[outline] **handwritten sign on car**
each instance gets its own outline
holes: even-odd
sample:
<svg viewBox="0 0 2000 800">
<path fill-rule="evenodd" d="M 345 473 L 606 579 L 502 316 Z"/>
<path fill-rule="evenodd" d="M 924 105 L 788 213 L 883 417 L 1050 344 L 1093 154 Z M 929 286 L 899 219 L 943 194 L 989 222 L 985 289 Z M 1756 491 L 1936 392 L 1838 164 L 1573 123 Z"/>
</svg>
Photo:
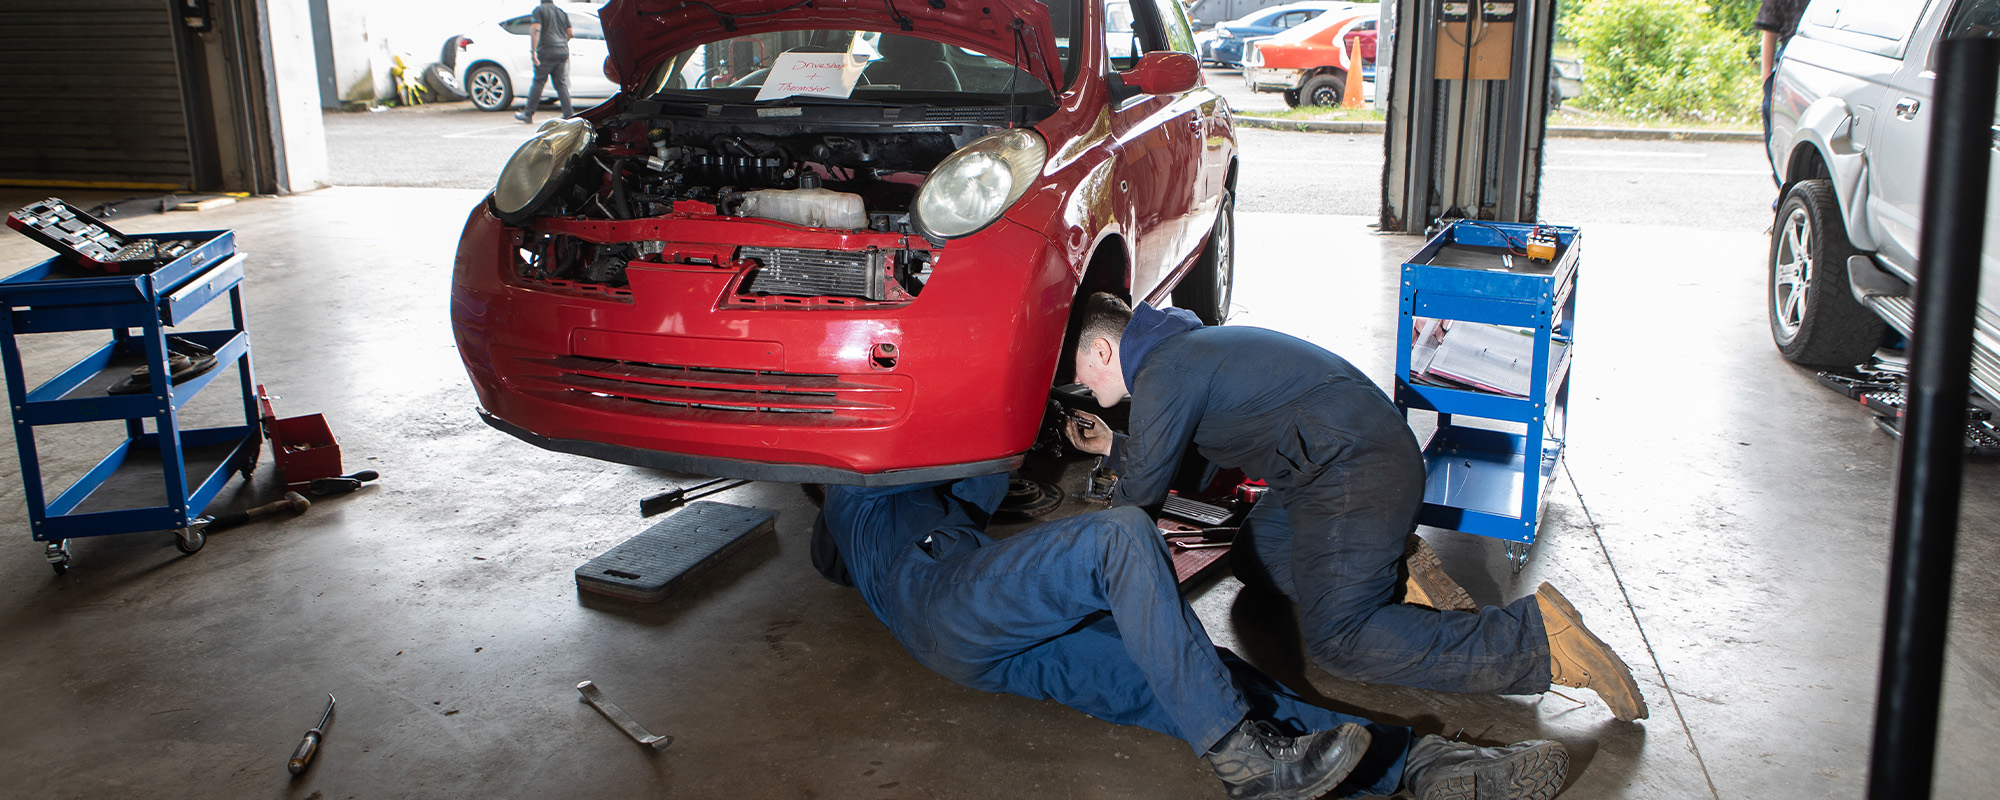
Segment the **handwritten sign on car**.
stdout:
<svg viewBox="0 0 2000 800">
<path fill-rule="evenodd" d="M 774 59 L 756 99 L 763 100 L 794 96 L 850 97 L 867 59 L 865 55 L 850 53 L 816 53 L 788 51 Z"/>
</svg>

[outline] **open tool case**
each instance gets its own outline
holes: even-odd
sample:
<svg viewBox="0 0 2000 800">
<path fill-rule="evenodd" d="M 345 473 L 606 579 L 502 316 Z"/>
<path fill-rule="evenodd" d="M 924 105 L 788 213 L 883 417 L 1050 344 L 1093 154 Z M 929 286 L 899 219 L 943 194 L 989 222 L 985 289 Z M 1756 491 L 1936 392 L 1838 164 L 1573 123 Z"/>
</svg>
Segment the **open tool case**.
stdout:
<svg viewBox="0 0 2000 800">
<path fill-rule="evenodd" d="M 128 236 L 57 198 L 48 198 L 8 214 L 8 225 L 35 240 L 67 256 L 80 265 L 114 274 L 149 271 L 189 254 L 204 242 L 186 238 L 187 234 L 169 234 L 162 236 Z"/>
</svg>

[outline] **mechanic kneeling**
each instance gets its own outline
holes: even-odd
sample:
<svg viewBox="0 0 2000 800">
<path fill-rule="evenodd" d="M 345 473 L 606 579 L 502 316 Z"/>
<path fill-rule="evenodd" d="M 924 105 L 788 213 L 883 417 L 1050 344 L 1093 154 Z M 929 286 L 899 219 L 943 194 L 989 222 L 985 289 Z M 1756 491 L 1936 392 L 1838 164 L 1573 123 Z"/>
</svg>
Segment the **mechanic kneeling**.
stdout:
<svg viewBox="0 0 2000 800">
<path fill-rule="evenodd" d="M 1077 377 L 1107 409 L 1132 396 L 1129 439 L 1085 413 L 1095 427 L 1068 426 L 1069 436 L 1079 449 L 1108 456 L 1121 474 L 1113 504 L 1155 509 L 1163 500 L 1189 442 L 1209 461 L 1267 481 L 1273 496 L 1257 504 L 1234 541 L 1232 567 L 1247 584 L 1268 583 L 1297 603 L 1306 650 L 1328 672 L 1351 680 L 1471 693 L 1536 694 L 1555 684 L 1594 689 L 1620 721 L 1646 718 L 1646 704 L 1625 663 L 1583 625 L 1575 610 L 1550 583 L 1504 607 L 1487 606 L 1474 613 L 1440 611 L 1392 602 L 1407 536 L 1414 530 L 1424 494 L 1425 468 L 1419 446 L 1400 412 L 1372 382 L 1341 357 L 1290 335 L 1249 327 L 1205 327 L 1185 309 L 1131 308 L 1110 294 L 1089 297 L 1076 357 Z"/>
<path fill-rule="evenodd" d="M 829 578 L 858 589 L 867 605 L 919 662 L 962 686 L 1056 701 L 1110 722 L 1143 726 L 1184 740 L 1209 761 L 1233 798 L 1311 800 L 1343 786 L 1359 794 L 1389 795 L 1402 787 L 1422 798 L 1473 797 L 1477 787 L 1505 786 L 1507 798 L 1551 798 L 1567 776 L 1567 753 L 1557 741 L 1529 741 L 1502 748 L 1482 748 L 1429 735 L 1411 745 L 1411 731 L 1315 707 L 1212 642 L 1180 595 L 1165 546 L 1151 518 L 1137 509 L 1115 509 L 1045 523 L 1000 541 L 983 531 L 1007 490 L 1004 473 L 948 482 L 884 488 L 826 487 L 812 542 L 814 564 Z"/>
</svg>

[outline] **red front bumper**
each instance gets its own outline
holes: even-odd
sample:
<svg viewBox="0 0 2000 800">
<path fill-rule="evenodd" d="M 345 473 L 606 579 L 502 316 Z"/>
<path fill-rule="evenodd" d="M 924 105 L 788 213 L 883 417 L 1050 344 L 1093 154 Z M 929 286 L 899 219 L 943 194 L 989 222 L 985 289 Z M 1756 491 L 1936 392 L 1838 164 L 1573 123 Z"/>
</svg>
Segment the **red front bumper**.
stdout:
<svg viewBox="0 0 2000 800">
<path fill-rule="evenodd" d="M 568 224 L 570 234 L 595 241 L 667 242 L 665 263 L 629 266 L 629 286 L 613 291 L 587 285 L 529 281 L 512 274 L 519 233 L 502 225 L 482 202 L 469 219 L 456 257 L 451 315 L 457 343 L 490 423 L 544 448 L 673 471 L 783 481 L 884 484 L 948 478 L 1010 469 L 1033 442 L 1054 373 L 1076 277 L 1060 251 L 1038 232 L 1004 219 L 979 234 L 933 249 L 933 275 L 919 296 L 903 305 L 801 301 L 747 308 L 731 299 L 741 271 L 728 265 L 738 244 L 848 250 L 903 237 L 814 230 L 776 223 L 703 215 Z"/>
</svg>

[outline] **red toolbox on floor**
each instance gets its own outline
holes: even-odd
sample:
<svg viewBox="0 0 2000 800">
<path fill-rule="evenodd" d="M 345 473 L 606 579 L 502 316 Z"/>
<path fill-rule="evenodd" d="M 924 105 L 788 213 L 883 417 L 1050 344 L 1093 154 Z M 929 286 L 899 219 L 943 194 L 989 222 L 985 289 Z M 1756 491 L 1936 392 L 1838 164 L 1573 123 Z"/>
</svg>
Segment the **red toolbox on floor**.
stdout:
<svg viewBox="0 0 2000 800">
<path fill-rule="evenodd" d="M 263 386 L 258 385 L 258 400 L 261 410 L 261 419 L 266 438 L 270 441 L 276 464 L 288 485 L 302 484 L 318 478 L 338 477 L 343 474 L 340 447 L 323 415 L 315 414 L 281 419 L 276 416 L 269 395 Z"/>
</svg>

